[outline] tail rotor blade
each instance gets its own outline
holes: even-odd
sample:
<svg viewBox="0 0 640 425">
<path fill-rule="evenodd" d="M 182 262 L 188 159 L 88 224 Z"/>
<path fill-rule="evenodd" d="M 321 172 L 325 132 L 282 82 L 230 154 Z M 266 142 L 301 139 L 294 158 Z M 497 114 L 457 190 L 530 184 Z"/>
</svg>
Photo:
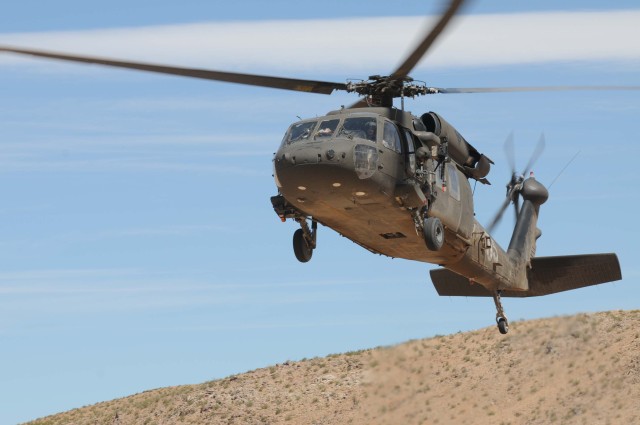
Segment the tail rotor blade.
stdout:
<svg viewBox="0 0 640 425">
<path fill-rule="evenodd" d="M 513 130 L 509 135 L 505 141 L 504 145 L 504 149 L 511 171 L 511 176 L 513 176 L 516 172 L 515 156 L 514 135 Z"/>
<path fill-rule="evenodd" d="M 541 134 L 540 138 L 532 155 L 529 161 L 522 174 L 525 178 L 529 172 L 544 150 L 545 146 L 545 138 L 544 134 Z"/>
<path fill-rule="evenodd" d="M 500 208 L 490 223 L 486 228 L 486 231 L 490 234 L 501 220 L 504 213 L 508 207 L 511 202 L 511 199 L 507 197 L 504 201 Z"/>
</svg>

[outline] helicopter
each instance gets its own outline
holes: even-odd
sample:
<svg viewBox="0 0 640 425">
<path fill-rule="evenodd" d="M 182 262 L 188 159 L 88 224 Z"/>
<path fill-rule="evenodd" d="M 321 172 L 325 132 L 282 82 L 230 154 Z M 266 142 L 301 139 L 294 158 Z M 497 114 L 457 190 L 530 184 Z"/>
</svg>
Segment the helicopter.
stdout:
<svg viewBox="0 0 640 425">
<path fill-rule="evenodd" d="M 439 88 L 416 82 L 409 75 L 463 5 L 464 0 L 452 0 L 421 41 L 399 66 L 389 75 L 374 75 L 365 80 L 338 83 L 216 71 L 118 60 L 0 45 L 0 51 L 51 59 L 100 65 L 240 84 L 328 95 L 337 90 L 358 94 L 362 98 L 353 104 L 310 119 L 303 119 L 289 126 L 273 158 L 273 172 L 277 193 L 271 200 L 274 211 L 282 221 L 293 220 L 301 226 L 293 233 L 293 250 L 296 258 L 303 263 L 310 261 L 316 247 L 318 224 L 330 228 L 373 253 L 442 266 L 429 272 L 439 296 L 491 296 L 496 306 L 496 322 L 499 332 L 505 335 L 510 328 L 501 297 L 528 297 L 545 295 L 621 279 L 620 265 L 615 253 L 545 257 L 535 257 L 537 240 L 542 234 L 537 225 L 540 209 L 549 197 L 548 189 L 529 174 L 535 158 L 519 174 L 513 165 L 505 199 L 489 226 L 483 227 L 475 217 L 472 181 L 489 184 L 488 176 L 494 162 L 465 139 L 455 128 L 436 112 L 427 112 L 417 116 L 405 110 L 403 100 L 423 95 L 551 90 L 585 90 L 582 87 Z M 517 221 L 508 248 L 503 250 L 490 234 L 511 204 L 515 210 Z M 598 90 L 637 89 L 633 87 L 596 86 L 588 88 Z M 398 99 L 401 107 L 393 106 Z"/>
</svg>

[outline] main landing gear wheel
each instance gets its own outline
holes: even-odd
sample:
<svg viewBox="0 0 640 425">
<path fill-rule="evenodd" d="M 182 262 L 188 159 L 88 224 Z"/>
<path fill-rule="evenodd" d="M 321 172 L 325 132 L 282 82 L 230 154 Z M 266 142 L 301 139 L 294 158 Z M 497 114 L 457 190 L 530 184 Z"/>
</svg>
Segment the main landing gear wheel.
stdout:
<svg viewBox="0 0 640 425">
<path fill-rule="evenodd" d="M 299 229 L 294 232 L 293 239 L 293 247 L 294 253 L 299 262 L 305 263 L 309 261 L 312 257 L 313 249 L 309 244 L 304 236 L 304 233 L 302 229 Z"/>
<path fill-rule="evenodd" d="M 305 263 L 309 261 L 316 246 L 317 224 L 316 220 L 311 220 L 311 229 L 309 228 L 306 217 L 300 217 L 295 220 L 300 224 L 301 228 L 296 231 L 293 236 L 293 247 L 295 256 L 300 262 Z"/>
<path fill-rule="evenodd" d="M 427 248 L 432 251 L 439 251 L 442 247 L 444 243 L 444 228 L 441 222 L 438 218 L 434 217 L 429 217 L 424 220 L 423 229 L 424 238 Z"/>
</svg>

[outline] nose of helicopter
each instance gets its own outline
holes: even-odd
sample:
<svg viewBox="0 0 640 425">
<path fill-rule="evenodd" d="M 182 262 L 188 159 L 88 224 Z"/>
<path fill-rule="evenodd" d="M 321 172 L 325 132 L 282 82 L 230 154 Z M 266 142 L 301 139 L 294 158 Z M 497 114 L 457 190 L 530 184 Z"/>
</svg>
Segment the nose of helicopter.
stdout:
<svg viewBox="0 0 640 425">
<path fill-rule="evenodd" d="M 290 202 L 307 211 L 313 204 L 322 203 L 338 207 L 352 205 L 355 199 L 361 202 L 373 201 L 379 194 L 379 183 L 377 178 L 379 162 L 379 152 L 375 145 L 364 143 L 356 143 L 352 140 L 334 139 L 330 141 L 311 142 L 298 146 L 285 146 L 274 157 L 274 177 L 279 190 Z"/>
</svg>

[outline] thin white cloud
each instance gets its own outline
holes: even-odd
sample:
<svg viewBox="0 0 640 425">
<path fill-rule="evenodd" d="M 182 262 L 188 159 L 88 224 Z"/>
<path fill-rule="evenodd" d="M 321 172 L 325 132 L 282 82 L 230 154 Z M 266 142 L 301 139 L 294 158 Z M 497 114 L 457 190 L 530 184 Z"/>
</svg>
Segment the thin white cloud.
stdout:
<svg viewBox="0 0 640 425">
<path fill-rule="evenodd" d="M 316 288 L 325 289 L 331 287 L 358 286 L 387 283 L 383 280 L 357 279 L 338 279 L 298 281 L 297 279 L 258 282 L 252 281 L 218 281 L 209 270 L 190 270 L 190 274 L 197 277 L 190 277 L 181 272 L 179 278 L 173 274 L 134 268 L 80 268 L 78 269 L 60 269 L 22 270 L 0 273 L 0 294 L 60 294 L 75 293 L 92 294 L 134 292 L 143 293 L 156 292 L 160 293 L 171 292 L 207 292 L 212 293 L 228 290 L 243 293 L 248 289 L 272 290 L 276 288 Z M 216 226 L 175 226 L 181 228 L 205 229 Z"/>
<path fill-rule="evenodd" d="M 401 317 L 395 316 L 391 318 L 377 315 L 373 316 L 357 316 L 341 317 L 334 320 L 302 321 L 266 322 L 262 321 L 258 322 L 241 322 L 208 324 L 184 326 L 163 327 L 158 329 L 163 331 L 198 332 L 235 331 L 258 330 L 287 329 L 299 329 L 333 327 L 355 327 L 377 325 L 385 326 L 394 325 L 403 325 L 407 323 L 407 317 Z M 154 330 L 147 327 L 145 330 L 150 331 Z M 410 318 L 415 320 L 415 315 Z"/>
<path fill-rule="evenodd" d="M 216 135 L 200 134 L 178 134 L 173 135 L 157 134 L 139 136 L 123 135 L 99 135 L 88 137 L 71 136 L 63 138 L 49 138 L 45 141 L 17 142 L 7 141 L 2 143 L 3 149 L 21 150 L 26 151 L 37 149 L 42 150 L 57 150 L 61 149 L 95 151 L 101 152 L 106 151 L 122 151 L 131 152 L 134 148 L 142 146 L 152 148 L 163 147 L 174 147 L 195 146 L 220 148 L 220 145 L 241 145 L 251 144 L 253 148 L 281 137 L 281 135 L 271 134 L 264 135 L 248 134 L 221 134 Z M 249 148 L 245 153 L 250 153 Z"/>
<path fill-rule="evenodd" d="M 299 73 L 337 73 L 370 71 L 387 72 L 399 62 L 425 30 L 425 19 L 413 17 L 387 17 L 379 18 L 309 20 L 183 24 L 133 28 L 11 34 L 0 35 L 0 43 L 168 64 L 244 71 L 277 72 L 289 75 Z M 459 17 L 430 53 L 426 62 L 431 67 L 443 68 L 535 63 L 559 61 L 640 61 L 640 10 L 590 12 L 561 12 L 469 15 Z M 0 64 L 37 63 L 39 71 L 56 69 L 56 64 L 28 61 L 15 55 L 0 55 Z"/>
<path fill-rule="evenodd" d="M 13 160 L 3 161 L 0 157 L 0 169 L 4 172 L 31 172 L 35 171 L 44 172 L 54 171 L 61 172 L 74 172 L 78 171 L 87 172 L 119 171 L 175 172 L 204 173 L 264 177 L 271 174 L 271 169 L 267 167 L 262 170 L 249 169 L 241 166 L 229 166 L 217 164 L 211 164 L 154 159 L 116 159 L 66 160 L 47 159 L 37 160 L 30 159 L 18 161 Z"/>
<path fill-rule="evenodd" d="M 19 141 L 5 140 L 0 143 L 0 172 L 27 171 L 77 171 L 96 172 L 111 170 L 224 173 L 260 176 L 271 172 L 270 159 L 273 151 L 270 147 L 274 140 L 279 140 L 281 136 L 273 134 L 263 135 L 226 134 L 220 135 L 175 135 L 160 134 L 156 135 L 121 136 L 101 135 L 47 139 L 41 138 L 29 141 Z M 235 164 L 225 163 L 224 158 L 266 158 L 264 170 L 251 169 Z"/>
<path fill-rule="evenodd" d="M 204 306 L 232 305 L 237 306 L 247 305 L 276 306 L 291 304 L 327 302 L 335 300 L 337 287 L 370 285 L 371 281 L 353 280 L 336 280 L 303 282 L 291 281 L 263 282 L 218 280 L 209 273 L 189 271 L 190 276 L 133 269 L 67 269 L 63 270 L 47 270 L 21 271 L 0 273 L 0 293 L 5 301 L 9 299 L 11 303 L 5 303 L 0 317 L 14 313 L 22 315 L 65 313 L 134 312 Z M 356 295 L 345 293 L 340 289 L 340 299 L 345 300 L 355 299 Z M 278 288 L 299 288 L 284 294 L 273 290 Z"/>
<path fill-rule="evenodd" d="M 15 281 L 33 281 L 69 279 L 81 279 L 101 277 L 102 278 L 117 278 L 126 275 L 140 275 L 144 273 L 142 270 L 123 268 L 119 269 L 111 268 L 101 269 L 66 269 L 44 270 L 28 270 L 8 272 L 4 272 L 0 273 L 0 282 Z"/>
</svg>

